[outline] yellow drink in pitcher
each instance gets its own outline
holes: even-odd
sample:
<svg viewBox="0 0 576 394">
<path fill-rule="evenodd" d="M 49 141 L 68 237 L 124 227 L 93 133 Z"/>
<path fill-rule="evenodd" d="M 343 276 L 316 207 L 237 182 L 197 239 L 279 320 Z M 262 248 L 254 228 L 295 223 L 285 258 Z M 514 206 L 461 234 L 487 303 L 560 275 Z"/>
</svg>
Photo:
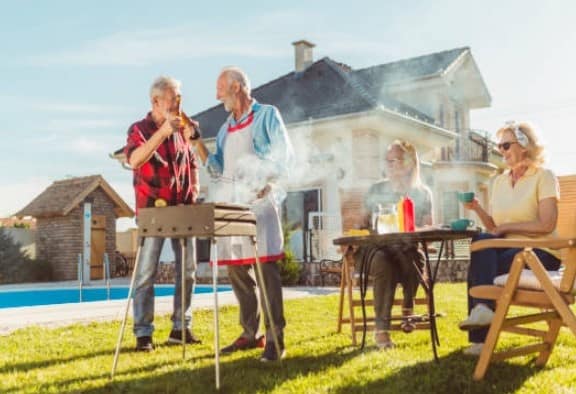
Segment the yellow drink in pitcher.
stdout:
<svg viewBox="0 0 576 394">
<path fill-rule="evenodd" d="M 383 207 L 380 215 L 378 216 L 377 231 L 379 234 L 388 233 L 398 232 L 398 220 L 397 215 L 396 208 L 394 204 L 388 204 Z"/>
</svg>

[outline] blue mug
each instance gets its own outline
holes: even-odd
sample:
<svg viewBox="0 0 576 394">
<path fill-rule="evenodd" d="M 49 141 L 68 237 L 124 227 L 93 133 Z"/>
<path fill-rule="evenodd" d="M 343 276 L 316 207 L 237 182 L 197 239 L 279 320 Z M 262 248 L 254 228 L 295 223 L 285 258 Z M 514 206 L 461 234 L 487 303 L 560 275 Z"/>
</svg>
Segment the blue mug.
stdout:
<svg viewBox="0 0 576 394">
<path fill-rule="evenodd" d="M 474 225 L 474 221 L 469 219 L 463 218 L 464 219 L 459 219 L 455 220 L 450 223 L 450 227 L 452 230 L 459 231 L 463 231 Z"/>
<path fill-rule="evenodd" d="M 474 200 L 475 194 L 474 192 L 458 192 L 458 200 L 464 203 L 468 203 L 473 201 Z"/>
</svg>

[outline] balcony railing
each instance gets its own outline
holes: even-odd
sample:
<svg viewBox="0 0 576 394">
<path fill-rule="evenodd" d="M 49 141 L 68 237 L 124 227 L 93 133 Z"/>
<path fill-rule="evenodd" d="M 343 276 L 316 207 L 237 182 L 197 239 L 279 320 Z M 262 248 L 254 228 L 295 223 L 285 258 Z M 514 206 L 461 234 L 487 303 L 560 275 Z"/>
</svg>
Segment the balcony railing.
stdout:
<svg viewBox="0 0 576 394">
<path fill-rule="evenodd" d="M 485 162 L 489 162 L 489 154 L 494 146 L 494 142 L 489 137 L 487 132 L 479 130 L 463 130 L 453 146 L 443 147 L 441 153 L 441 161 L 462 161 Z"/>
</svg>

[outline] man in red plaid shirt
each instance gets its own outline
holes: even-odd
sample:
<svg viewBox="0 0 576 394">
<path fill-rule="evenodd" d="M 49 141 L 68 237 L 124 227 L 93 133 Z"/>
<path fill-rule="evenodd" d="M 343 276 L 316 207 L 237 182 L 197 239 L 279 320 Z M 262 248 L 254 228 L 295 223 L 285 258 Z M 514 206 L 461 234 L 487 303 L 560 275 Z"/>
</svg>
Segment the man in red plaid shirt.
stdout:
<svg viewBox="0 0 576 394">
<path fill-rule="evenodd" d="M 133 169 L 135 196 L 136 194 L 136 213 L 141 208 L 169 206 L 195 203 L 199 191 L 197 162 L 189 140 L 195 133 L 189 122 L 184 122 L 180 110 L 180 82 L 170 77 L 158 77 L 149 89 L 152 108 L 145 118 L 130 126 L 125 151 L 128 162 Z M 150 351 L 154 349 L 152 338 L 154 328 L 153 324 L 154 312 L 154 283 L 164 238 L 146 237 L 142 245 L 137 268 L 134 290 L 134 333 L 137 338 L 136 351 Z M 169 343 L 181 343 L 184 329 L 186 343 L 197 343 L 201 342 L 190 332 L 191 320 L 190 304 L 195 282 L 195 243 L 191 237 L 187 242 L 187 256 L 181 256 L 181 249 L 178 239 L 170 239 L 175 257 L 175 281 L 174 308 L 172 316 L 173 327 L 168 339 Z M 185 283 L 185 305 L 181 306 L 181 266 L 183 259 L 186 266 Z M 181 313 L 185 313 L 186 327 L 181 327 Z"/>
</svg>

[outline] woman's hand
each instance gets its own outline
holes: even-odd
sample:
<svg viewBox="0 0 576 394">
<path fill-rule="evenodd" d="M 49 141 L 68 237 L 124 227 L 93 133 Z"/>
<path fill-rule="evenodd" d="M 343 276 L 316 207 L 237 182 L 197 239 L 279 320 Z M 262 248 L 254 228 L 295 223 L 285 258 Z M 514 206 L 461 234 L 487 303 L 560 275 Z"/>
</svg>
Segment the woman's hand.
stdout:
<svg viewBox="0 0 576 394">
<path fill-rule="evenodd" d="M 508 232 L 508 224 L 501 224 L 503 225 L 499 225 L 492 228 L 489 232 L 490 233 L 494 235 L 499 237 L 504 235 Z"/>
<path fill-rule="evenodd" d="M 476 211 L 480 208 L 481 208 L 479 201 L 475 198 L 470 202 L 463 202 L 463 205 L 465 209 Z"/>
<path fill-rule="evenodd" d="M 490 232 L 495 232 L 496 226 L 492 218 L 483 208 L 480 203 L 478 199 L 474 198 L 471 202 L 463 202 L 464 208 L 474 211 L 478 217 L 481 221 L 484 227 Z"/>
</svg>

